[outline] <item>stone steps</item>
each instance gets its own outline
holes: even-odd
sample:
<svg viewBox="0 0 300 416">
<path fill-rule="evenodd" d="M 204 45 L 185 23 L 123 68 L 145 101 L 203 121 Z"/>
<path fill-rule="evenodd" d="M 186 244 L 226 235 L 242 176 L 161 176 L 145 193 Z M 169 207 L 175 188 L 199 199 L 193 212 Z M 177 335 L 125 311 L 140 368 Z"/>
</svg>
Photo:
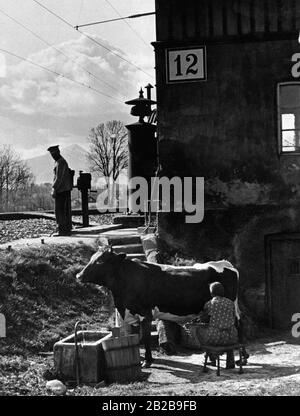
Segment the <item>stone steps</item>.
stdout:
<svg viewBox="0 0 300 416">
<path fill-rule="evenodd" d="M 142 261 L 146 261 L 146 257 L 145 254 L 141 253 L 135 253 L 131 254 L 127 254 L 127 256 L 126 257 L 133 260 L 133 259 L 137 259 Z"/>
<path fill-rule="evenodd" d="M 105 225 L 94 225 L 87 227 L 78 227 L 73 229 L 72 234 L 85 235 L 100 235 L 101 237 L 101 234 L 109 231 L 113 231 L 115 230 L 122 229 L 122 225 L 120 224 L 107 224 L 109 225 L 103 224 Z"/>
<path fill-rule="evenodd" d="M 127 229 L 123 229 L 112 231 L 114 232 L 103 233 L 102 236 L 106 238 L 108 242 L 112 247 L 113 251 L 117 253 L 127 253 L 127 258 L 132 259 L 138 259 L 143 261 L 147 260 L 141 242 L 140 236 L 136 228 Z"/>
<path fill-rule="evenodd" d="M 112 248 L 115 253 L 120 253 L 122 252 L 128 254 L 139 254 L 144 253 L 143 248 L 141 243 L 137 244 L 128 244 L 116 245 L 112 245 Z"/>
<path fill-rule="evenodd" d="M 116 235 L 112 235 L 108 237 L 109 243 L 113 245 L 114 246 L 130 244 L 141 244 L 140 236 L 137 234 L 133 234 L 131 235 L 120 235 L 122 236 Z"/>
</svg>

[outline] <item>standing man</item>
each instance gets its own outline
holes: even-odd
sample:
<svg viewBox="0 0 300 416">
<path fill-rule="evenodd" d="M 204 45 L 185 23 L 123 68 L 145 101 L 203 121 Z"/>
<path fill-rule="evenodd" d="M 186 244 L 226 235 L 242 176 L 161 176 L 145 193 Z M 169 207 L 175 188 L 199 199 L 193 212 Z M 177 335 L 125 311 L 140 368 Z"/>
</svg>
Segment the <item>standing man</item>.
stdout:
<svg viewBox="0 0 300 416">
<path fill-rule="evenodd" d="M 54 174 L 53 189 L 52 196 L 55 200 L 55 212 L 56 220 L 58 227 L 58 236 L 67 236 L 71 235 L 72 224 L 71 215 L 71 191 L 73 187 L 73 178 L 71 172 L 65 159 L 61 156 L 58 144 L 57 146 L 52 146 L 47 149 L 50 153 L 52 157 L 55 161 Z"/>
</svg>

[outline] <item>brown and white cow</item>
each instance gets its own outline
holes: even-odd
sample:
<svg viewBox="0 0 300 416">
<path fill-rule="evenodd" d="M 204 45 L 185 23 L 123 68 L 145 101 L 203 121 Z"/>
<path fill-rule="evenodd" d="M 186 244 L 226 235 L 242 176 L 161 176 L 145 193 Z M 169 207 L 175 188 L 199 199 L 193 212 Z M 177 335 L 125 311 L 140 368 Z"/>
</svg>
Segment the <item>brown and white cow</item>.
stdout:
<svg viewBox="0 0 300 416">
<path fill-rule="evenodd" d="M 223 261 L 180 267 L 150 263 L 128 259 L 124 253 L 117 254 L 107 249 L 100 248 L 91 258 L 88 264 L 76 277 L 84 283 L 94 283 L 108 288 L 112 293 L 116 307 L 124 320 L 126 309 L 133 315 L 137 314 L 144 317 L 141 323 L 145 348 L 145 366 L 150 366 L 152 362 L 151 347 L 151 334 L 152 310 L 157 310 L 181 316 L 199 313 L 203 308 L 205 303 L 210 299 L 209 284 L 216 281 L 221 282 L 225 289 L 225 295 L 233 301 L 237 300 L 238 284 L 238 273 L 229 262 Z"/>
</svg>

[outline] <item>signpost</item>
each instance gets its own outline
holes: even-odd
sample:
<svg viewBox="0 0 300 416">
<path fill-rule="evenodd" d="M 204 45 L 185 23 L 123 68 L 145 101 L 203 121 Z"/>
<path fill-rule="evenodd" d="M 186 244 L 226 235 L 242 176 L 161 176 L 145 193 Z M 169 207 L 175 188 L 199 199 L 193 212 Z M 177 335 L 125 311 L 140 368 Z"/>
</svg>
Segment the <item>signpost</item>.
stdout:
<svg viewBox="0 0 300 416">
<path fill-rule="evenodd" d="M 166 79 L 168 84 L 176 83 L 189 82 L 207 81 L 206 56 L 206 50 L 205 46 L 193 46 L 195 47 L 177 48 L 168 48 L 166 51 Z"/>
</svg>

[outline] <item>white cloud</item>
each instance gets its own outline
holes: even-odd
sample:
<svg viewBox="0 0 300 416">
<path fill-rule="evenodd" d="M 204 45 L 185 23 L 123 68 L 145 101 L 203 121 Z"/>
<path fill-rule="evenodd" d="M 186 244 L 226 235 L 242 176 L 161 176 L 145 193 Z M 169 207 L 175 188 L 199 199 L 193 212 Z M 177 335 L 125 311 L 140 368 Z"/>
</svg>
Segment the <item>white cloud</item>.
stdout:
<svg viewBox="0 0 300 416">
<path fill-rule="evenodd" d="M 114 113 L 124 113 L 128 110 L 123 102 L 136 96 L 138 87 L 144 82 L 149 82 L 148 77 L 133 66 L 96 45 L 86 38 L 82 36 L 76 39 L 55 46 L 79 64 L 77 65 L 52 48 L 48 48 L 28 57 L 28 59 L 52 71 L 48 72 L 23 61 L 13 66 L 8 66 L 6 77 L 1 84 L 0 91 L 0 96 L 14 112 L 22 114 L 36 116 L 37 114 L 62 118 L 67 117 L 82 117 L 96 113 L 109 116 Z M 75 83 L 66 78 L 74 79 L 79 83 L 85 84 L 115 98 L 120 101 L 113 100 Z M 106 41 L 95 37 L 96 40 L 130 61 L 121 51 L 114 48 Z M 147 60 L 143 59 L 137 66 L 148 64 Z M 82 69 L 82 66 L 95 75 L 97 79 Z"/>
<path fill-rule="evenodd" d="M 130 107 L 123 103 L 138 96 L 139 88 L 144 86 L 150 82 L 154 85 L 153 79 L 129 64 L 82 36 L 55 46 L 106 83 L 101 83 L 53 48 L 47 48 L 29 56 L 29 60 L 97 89 L 120 100 L 116 101 L 105 97 L 55 74 L 46 71 L 32 65 L 28 62 L 20 61 L 13 65 L 6 65 L 6 78 L 0 78 L 0 144 L 11 144 L 18 153 L 24 158 L 31 157 L 41 154 L 52 144 L 59 144 L 65 146 L 76 143 L 84 147 L 88 146 L 87 139 L 90 129 L 100 123 L 115 119 L 121 120 L 126 123 L 137 121 L 130 114 Z M 140 56 L 133 50 L 130 56 L 115 48 L 103 39 L 94 38 L 98 41 L 151 74 L 154 73 L 151 57 Z"/>
<path fill-rule="evenodd" d="M 6 61 L 5 57 L 1 52 L 0 55 L 0 78 L 2 78 L 6 77 Z"/>
</svg>

